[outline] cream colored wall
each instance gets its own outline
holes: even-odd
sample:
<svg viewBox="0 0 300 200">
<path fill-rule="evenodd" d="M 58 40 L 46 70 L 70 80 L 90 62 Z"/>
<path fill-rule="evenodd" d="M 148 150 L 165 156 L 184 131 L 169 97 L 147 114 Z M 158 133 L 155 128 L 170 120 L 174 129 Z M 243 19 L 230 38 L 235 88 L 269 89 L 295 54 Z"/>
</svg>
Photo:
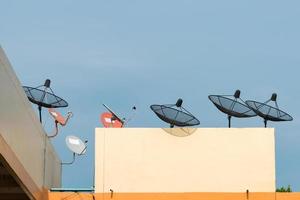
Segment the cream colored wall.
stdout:
<svg viewBox="0 0 300 200">
<path fill-rule="evenodd" d="M 194 133 L 186 137 L 177 137 L 167 132 L 180 132 L 181 129 L 141 128 L 124 128 L 120 129 L 106 128 L 96 128 L 95 132 L 95 191 L 99 193 L 108 192 L 111 188 L 115 193 L 122 192 L 140 193 L 163 192 L 245 192 L 247 189 L 252 192 L 275 192 L 275 154 L 274 129 L 270 128 L 196 128 Z"/>
<path fill-rule="evenodd" d="M 49 140 L 45 135 L 45 133 L 38 119 L 37 115 L 34 111 L 23 90 L 19 81 L 1 47 L 0 48 L 0 127 L 0 134 L 16 156 L 34 182 L 41 190 L 44 185 L 47 188 L 60 186 L 60 160 Z M 44 178 L 44 150 L 46 146 L 46 164 L 45 181 Z"/>
</svg>

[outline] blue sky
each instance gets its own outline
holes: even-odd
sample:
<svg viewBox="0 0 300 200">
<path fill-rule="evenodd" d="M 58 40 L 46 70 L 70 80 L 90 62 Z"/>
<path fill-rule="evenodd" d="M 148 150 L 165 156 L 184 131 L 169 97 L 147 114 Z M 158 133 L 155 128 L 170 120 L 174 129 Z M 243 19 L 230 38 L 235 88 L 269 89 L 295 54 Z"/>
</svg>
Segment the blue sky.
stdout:
<svg viewBox="0 0 300 200">
<path fill-rule="evenodd" d="M 268 124 L 276 129 L 276 164 L 277 186 L 290 184 L 294 190 L 300 191 L 300 175 L 299 171 L 300 159 L 300 127 L 298 101 L 300 97 L 299 89 L 300 41 L 299 37 L 300 1 L 192 1 L 158 0 L 144 1 L 58 1 L 54 0 L 50 2 L 1 0 L 0 25 L 0 43 L 6 52 L 19 78 L 24 85 L 38 85 L 48 78 L 52 79 L 52 87 L 57 94 L 65 98 L 70 104 L 69 109 L 62 109 L 63 114 L 72 109 L 74 115 L 69 124 L 53 142 L 63 161 L 71 158 L 71 154 L 63 143 L 66 135 L 73 134 L 90 141 L 87 156 L 79 158 L 73 166 L 68 166 L 63 169 L 63 187 L 91 187 L 93 180 L 93 145 L 94 128 L 100 126 L 99 115 L 104 109 L 101 104 L 106 103 L 123 116 L 127 116 L 133 104 L 138 108 L 138 116 L 130 123 L 129 127 L 163 127 L 168 126 L 158 120 L 149 109 L 151 103 L 174 103 L 180 96 L 184 101 L 184 106 L 192 111 L 201 121 L 201 127 L 227 127 L 226 116 L 220 113 L 206 97 L 210 94 L 231 94 L 237 89 L 242 90 L 241 97 L 246 100 L 251 99 L 265 101 L 273 92 L 277 92 L 279 106 L 294 117 L 294 122 Z M 233 119 L 232 123 L 233 127 L 263 127 L 263 122 L 259 117 L 245 120 Z M 51 120 L 44 111 L 46 129 L 50 129 Z"/>
</svg>

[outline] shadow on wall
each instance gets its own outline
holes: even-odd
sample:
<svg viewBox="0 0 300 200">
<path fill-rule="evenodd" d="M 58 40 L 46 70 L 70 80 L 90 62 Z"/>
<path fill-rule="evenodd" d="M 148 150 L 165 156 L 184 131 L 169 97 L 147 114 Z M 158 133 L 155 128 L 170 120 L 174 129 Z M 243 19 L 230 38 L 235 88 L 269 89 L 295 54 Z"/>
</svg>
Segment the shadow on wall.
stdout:
<svg viewBox="0 0 300 200">
<path fill-rule="evenodd" d="M 190 135 L 194 133 L 197 129 L 195 128 L 181 127 L 183 128 L 162 128 L 165 132 L 171 135 L 179 137 L 185 137 Z"/>
</svg>

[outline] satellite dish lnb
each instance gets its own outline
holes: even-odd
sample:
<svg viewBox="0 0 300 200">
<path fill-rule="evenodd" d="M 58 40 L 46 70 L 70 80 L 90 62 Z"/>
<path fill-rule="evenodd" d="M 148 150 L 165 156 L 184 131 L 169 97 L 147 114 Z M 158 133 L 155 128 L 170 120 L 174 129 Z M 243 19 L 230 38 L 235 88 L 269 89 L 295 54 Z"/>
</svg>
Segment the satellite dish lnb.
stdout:
<svg viewBox="0 0 300 200">
<path fill-rule="evenodd" d="M 222 112 L 228 115 L 228 126 L 230 129 L 231 125 L 231 117 L 244 118 L 252 117 L 256 116 L 256 114 L 240 97 L 241 90 L 236 90 L 234 94 L 235 95 L 209 95 L 208 97 L 211 102 Z"/>
<path fill-rule="evenodd" d="M 178 99 L 176 103 L 177 104 L 169 104 L 161 105 L 155 104 L 150 106 L 151 110 L 163 121 L 169 124 L 172 129 L 174 126 L 183 127 L 199 125 L 200 121 L 182 106 L 183 101 L 182 99 Z"/>
<path fill-rule="evenodd" d="M 273 93 L 270 99 L 263 103 L 251 100 L 246 101 L 246 104 L 259 116 L 264 119 L 264 124 L 266 128 L 267 126 L 267 121 L 273 121 L 277 122 L 282 121 L 291 121 L 294 119 L 289 114 L 279 109 L 277 102 L 277 94 L 275 93 Z M 270 101 L 274 102 L 275 106 L 272 106 L 267 103 L 272 102 Z"/>
<path fill-rule="evenodd" d="M 74 163 L 76 155 L 79 156 L 84 155 L 86 153 L 87 145 L 87 141 L 83 142 L 82 140 L 75 136 L 70 135 L 68 136 L 67 136 L 65 141 L 67 146 L 72 153 L 73 151 L 73 160 L 71 162 L 65 163 L 61 163 L 64 165 L 68 164 L 69 165 L 73 163 Z"/>
</svg>

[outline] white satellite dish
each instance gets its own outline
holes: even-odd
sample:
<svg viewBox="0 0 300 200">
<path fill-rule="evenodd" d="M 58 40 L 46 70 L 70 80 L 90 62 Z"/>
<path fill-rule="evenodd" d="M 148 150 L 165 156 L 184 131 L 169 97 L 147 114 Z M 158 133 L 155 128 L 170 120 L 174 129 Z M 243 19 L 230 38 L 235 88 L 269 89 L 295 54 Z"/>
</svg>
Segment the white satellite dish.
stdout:
<svg viewBox="0 0 300 200">
<path fill-rule="evenodd" d="M 86 147 L 87 149 L 86 143 L 82 141 L 82 140 L 75 136 L 74 136 L 71 135 L 66 137 L 66 144 L 69 149 L 74 153 L 78 155 L 83 155 L 86 151 Z"/>
<path fill-rule="evenodd" d="M 83 142 L 82 140 L 75 136 L 71 135 L 68 135 L 65 140 L 66 144 L 69 149 L 69 150 L 73 152 L 73 160 L 71 162 L 63 163 L 62 164 L 66 165 L 66 164 L 70 165 L 70 164 L 74 163 L 76 155 L 80 156 L 85 154 L 86 153 L 87 145 L 86 146 L 87 141 Z"/>
</svg>

